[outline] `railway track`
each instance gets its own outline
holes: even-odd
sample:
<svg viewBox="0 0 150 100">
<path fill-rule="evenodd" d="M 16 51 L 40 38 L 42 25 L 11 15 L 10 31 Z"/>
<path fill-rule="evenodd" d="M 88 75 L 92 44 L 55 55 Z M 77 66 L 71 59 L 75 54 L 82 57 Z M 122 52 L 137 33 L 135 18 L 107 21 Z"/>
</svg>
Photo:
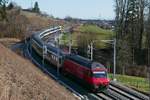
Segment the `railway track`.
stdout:
<svg viewBox="0 0 150 100">
<path fill-rule="evenodd" d="M 120 84 L 115 82 L 111 82 L 109 88 L 107 90 L 100 93 L 80 93 L 80 89 L 78 92 L 71 87 L 69 87 L 65 84 L 67 83 L 61 82 L 65 87 L 69 88 L 69 90 L 75 93 L 80 99 L 85 100 L 150 100 L 149 97 L 143 94 L 131 89 L 124 86 Z M 27 50 L 28 54 L 28 55 L 32 56 L 30 57 L 32 60 L 32 61 L 36 62 L 36 63 L 40 61 L 35 61 L 35 58 L 34 60 L 31 53 L 30 55 L 30 50 Z M 55 76 L 46 69 L 43 70 L 46 70 L 47 73 L 49 73 L 49 75 L 55 77 Z M 43 33 L 40 35 L 47 36 L 42 34 L 45 34 Z M 38 66 L 41 66 L 39 63 Z M 28 49 L 31 47 L 26 48 Z M 27 43 L 30 44 L 30 42 Z M 51 33 L 53 33 L 52 31 Z"/>
<path fill-rule="evenodd" d="M 97 95 L 97 98 L 100 98 L 98 100 L 150 100 L 148 96 L 142 94 L 137 92 L 137 91 L 132 90 L 133 93 L 133 91 L 139 93 L 137 94 L 133 94 L 129 92 L 128 92 L 125 90 L 118 88 L 116 87 L 118 86 L 114 86 L 110 85 L 109 89 L 106 90 L 106 91 L 99 93 L 94 94 L 96 97 Z M 94 99 L 96 100 L 98 99 Z M 139 96 L 136 96 L 137 95 Z"/>
<path fill-rule="evenodd" d="M 147 96 L 143 94 L 131 89 L 120 84 L 115 82 L 111 82 L 110 86 L 109 87 L 106 91 L 104 91 L 101 93 L 96 93 L 95 95 L 101 99 L 98 100 L 150 100 L 150 98 Z"/>
<path fill-rule="evenodd" d="M 150 98 L 148 96 L 134 90 L 125 86 L 115 82 L 111 82 L 110 85 L 110 89 L 111 89 L 124 96 L 125 97 L 129 98 L 131 100 L 150 100 Z"/>
</svg>

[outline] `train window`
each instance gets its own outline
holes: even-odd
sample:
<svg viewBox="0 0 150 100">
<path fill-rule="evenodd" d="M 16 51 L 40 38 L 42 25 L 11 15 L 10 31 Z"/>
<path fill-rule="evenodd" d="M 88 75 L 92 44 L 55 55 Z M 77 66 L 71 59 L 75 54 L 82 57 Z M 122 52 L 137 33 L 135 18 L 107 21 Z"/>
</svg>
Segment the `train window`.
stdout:
<svg viewBox="0 0 150 100">
<path fill-rule="evenodd" d="M 56 61 L 58 61 L 58 60 L 57 56 L 51 55 L 51 58 Z"/>
<path fill-rule="evenodd" d="M 42 50 L 38 45 L 33 42 L 33 47 L 39 51 L 42 52 Z"/>
<path fill-rule="evenodd" d="M 55 55 L 55 61 L 58 61 L 58 59 Z"/>
<path fill-rule="evenodd" d="M 100 72 L 93 72 L 93 77 L 98 78 L 106 78 L 107 77 L 107 73 L 104 71 Z"/>
<path fill-rule="evenodd" d="M 54 61 L 54 56 L 52 55 L 51 56 L 51 57 Z"/>
</svg>

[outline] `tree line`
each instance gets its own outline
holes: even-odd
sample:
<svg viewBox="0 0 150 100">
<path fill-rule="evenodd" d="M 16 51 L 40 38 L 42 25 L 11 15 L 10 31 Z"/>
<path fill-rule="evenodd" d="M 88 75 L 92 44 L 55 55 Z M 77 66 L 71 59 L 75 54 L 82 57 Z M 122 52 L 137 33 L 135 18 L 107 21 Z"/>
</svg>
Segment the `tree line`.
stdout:
<svg viewBox="0 0 150 100">
<path fill-rule="evenodd" d="M 115 28 L 117 43 L 117 62 L 118 72 L 124 74 L 126 74 L 125 73 L 128 67 L 135 66 L 138 64 L 135 61 L 136 57 L 135 59 L 135 55 L 138 59 L 142 60 L 144 59 L 139 57 L 141 56 L 138 56 L 143 49 L 146 49 L 145 53 L 147 53 L 144 55 L 147 55 L 147 64 L 149 67 L 150 63 L 150 62 L 148 58 L 150 57 L 150 53 L 148 53 L 148 52 L 150 48 L 150 0 L 115 0 L 115 10 L 116 16 L 115 20 L 116 24 L 115 23 Z M 138 51 L 138 53 L 135 52 Z"/>
<path fill-rule="evenodd" d="M 2 20 L 6 18 L 6 5 L 7 1 L 5 0 L 0 0 L 0 20 Z"/>
<path fill-rule="evenodd" d="M 6 7 L 7 2 L 8 4 L 8 0 L 0 0 L 0 19 L 2 20 L 6 18 L 6 16 L 7 18 L 6 13 L 7 8 L 8 10 L 12 9 L 18 5 L 14 2 L 10 2 L 8 6 Z M 34 6 L 35 7 L 31 8 L 31 11 L 36 13 L 40 13 L 40 10 L 38 2 L 35 2 Z"/>
<path fill-rule="evenodd" d="M 21 14 L 22 8 L 15 3 L 16 2 L 11 2 L 8 4 L 8 0 L 0 0 L 0 36 L 1 38 L 4 37 L 18 38 L 22 40 L 26 38 L 27 33 L 29 33 L 29 29 L 28 25 L 32 26 L 31 25 L 31 24 L 29 20 L 25 15 Z M 35 4 L 33 8 L 31 10 L 36 13 L 40 13 L 40 8 L 39 10 L 38 2 L 35 2 Z M 8 5 L 6 6 L 7 3 Z"/>
</svg>

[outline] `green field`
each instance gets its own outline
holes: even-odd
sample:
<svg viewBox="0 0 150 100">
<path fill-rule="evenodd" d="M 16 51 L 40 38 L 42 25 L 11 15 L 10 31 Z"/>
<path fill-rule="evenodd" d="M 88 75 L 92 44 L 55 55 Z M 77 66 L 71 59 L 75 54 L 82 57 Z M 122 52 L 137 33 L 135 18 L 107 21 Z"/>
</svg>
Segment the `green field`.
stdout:
<svg viewBox="0 0 150 100">
<path fill-rule="evenodd" d="M 139 90 L 144 92 L 148 92 L 150 90 L 149 87 L 149 83 L 147 78 L 136 77 L 134 76 L 120 75 L 116 75 L 117 82 L 118 81 L 122 83 L 123 83 L 123 84 L 128 86 Z M 113 75 L 111 74 L 109 74 L 109 78 L 112 79 Z"/>
<path fill-rule="evenodd" d="M 80 31 L 78 32 L 76 32 L 72 33 L 72 40 L 74 40 L 73 45 L 76 46 L 77 45 L 76 41 L 79 35 L 81 34 L 85 34 L 85 36 L 88 32 L 89 33 L 93 35 L 95 35 L 97 41 L 98 40 L 105 40 L 112 39 L 114 36 L 114 32 L 111 30 L 109 30 L 103 29 L 95 25 L 83 25 L 81 26 L 80 26 L 78 30 Z M 64 44 L 66 44 L 69 37 L 67 33 L 64 33 L 63 38 L 62 36 L 62 40 L 66 40 L 64 42 Z M 100 42 L 99 42 L 95 43 L 98 44 L 99 47 L 104 47 L 108 44 Z"/>
</svg>

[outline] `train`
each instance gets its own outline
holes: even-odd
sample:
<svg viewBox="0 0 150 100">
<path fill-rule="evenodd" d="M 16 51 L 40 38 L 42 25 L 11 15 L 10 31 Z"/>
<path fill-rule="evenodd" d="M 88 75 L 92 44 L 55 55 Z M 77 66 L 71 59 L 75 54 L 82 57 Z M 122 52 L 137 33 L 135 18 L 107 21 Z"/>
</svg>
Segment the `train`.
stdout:
<svg viewBox="0 0 150 100">
<path fill-rule="evenodd" d="M 74 77 L 80 81 L 84 84 L 93 92 L 97 92 L 102 91 L 108 88 L 109 86 L 110 81 L 107 75 L 107 69 L 102 64 L 98 62 L 92 61 L 88 59 L 75 54 L 68 54 L 64 53 L 61 49 L 58 49 L 58 48 L 48 44 L 46 45 L 47 49 L 47 53 L 44 57 L 44 59 L 45 59 L 56 67 L 58 67 L 63 75 L 67 75 L 66 74 Z M 30 41 L 31 41 L 30 43 L 31 47 L 39 56 L 43 57 L 43 51 L 44 53 L 43 45 L 45 45 L 40 37 L 41 36 L 36 34 L 34 35 L 33 35 Z"/>
</svg>

